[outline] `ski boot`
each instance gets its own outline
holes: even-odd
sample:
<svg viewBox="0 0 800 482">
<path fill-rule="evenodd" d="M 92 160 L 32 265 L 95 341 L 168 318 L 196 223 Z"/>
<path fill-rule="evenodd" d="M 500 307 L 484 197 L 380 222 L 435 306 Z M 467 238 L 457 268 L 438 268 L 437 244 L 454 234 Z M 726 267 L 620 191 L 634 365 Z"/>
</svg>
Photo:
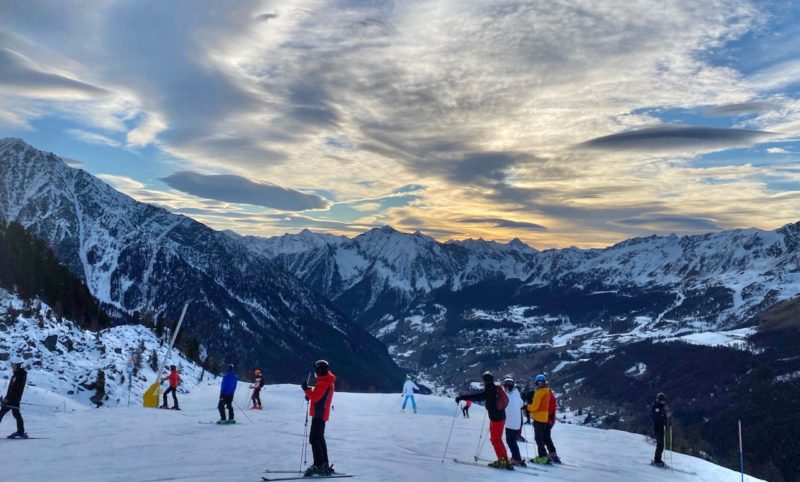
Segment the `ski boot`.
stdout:
<svg viewBox="0 0 800 482">
<path fill-rule="evenodd" d="M 560 457 L 554 452 L 548 455 L 551 462 L 558 464 L 560 464 L 562 463 Z"/>
<path fill-rule="evenodd" d="M 512 459 L 509 463 L 513 466 L 527 467 L 527 465 L 525 461 L 520 459 Z"/>
<path fill-rule="evenodd" d="M 652 462 L 651 460 L 651 465 L 653 465 L 661 468 L 665 468 L 668 466 L 662 461 L 657 461 L 653 460 Z"/>
<path fill-rule="evenodd" d="M 233 419 L 228 419 L 230 420 L 227 420 L 226 424 L 234 424 L 237 422 Z"/>
<path fill-rule="evenodd" d="M 308 467 L 303 476 L 306 477 L 311 477 L 323 475 L 329 475 L 325 473 L 325 466 L 320 466 L 312 465 Z"/>
<path fill-rule="evenodd" d="M 489 463 L 488 466 L 493 468 L 504 469 L 513 470 L 513 468 L 506 459 L 500 459 L 496 461 Z"/>
<path fill-rule="evenodd" d="M 550 459 L 546 456 L 541 456 L 530 459 L 531 462 L 538 464 L 546 464 L 550 463 Z"/>
<path fill-rule="evenodd" d="M 26 432 L 15 432 L 11 434 L 6 438 L 13 439 L 25 439 L 29 438 Z"/>
<path fill-rule="evenodd" d="M 177 406 L 179 405 L 176 405 L 170 409 L 175 410 L 179 410 L 181 409 Z"/>
<path fill-rule="evenodd" d="M 167 409 L 169 408 L 167 404 L 165 403 L 158 407 L 161 409 Z"/>
<path fill-rule="evenodd" d="M 217 421 L 216 424 L 221 424 L 219 425 L 226 424 L 228 423 L 226 419 L 221 419 Z"/>
</svg>

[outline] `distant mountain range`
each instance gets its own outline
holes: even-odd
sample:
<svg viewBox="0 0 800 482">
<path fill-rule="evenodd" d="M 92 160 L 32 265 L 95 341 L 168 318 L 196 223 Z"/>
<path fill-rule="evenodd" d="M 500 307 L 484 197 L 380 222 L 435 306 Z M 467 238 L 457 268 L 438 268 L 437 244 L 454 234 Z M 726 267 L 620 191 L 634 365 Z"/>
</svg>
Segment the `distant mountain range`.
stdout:
<svg viewBox="0 0 800 482">
<path fill-rule="evenodd" d="M 186 332 L 199 338 L 203 351 L 245 369 L 261 366 L 277 381 L 304 380 L 316 358 L 329 357 L 344 387 L 386 389 L 401 381 L 401 375 L 382 344 L 360 326 L 354 324 L 333 305 L 269 259 L 245 248 L 241 243 L 186 217 L 135 201 L 82 170 L 68 167 L 60 157 L 37 150 L 18 139 L 1 139 L 0 144 L 0 218 L 22 224 L 52 247 L 60 261 L 85 281 L 93 295 L 120 321 L 147 314 L 175 321 L 185 301 L 194 300 L 187 315 Z"/>
<path fill-rule="evenodd" d="M 800 292 L 800 222 L 772 231 L 742 229 L 703 235 L 635 238 L 605 249 L 561 249 L 538 251 L 517 240 L 504 244 L 481 240 L 439 242 L 420 233 L 406 234 L 385 226 L 352 238 L 305 232 L 269 238 L 231 236 L 244 241 L 252 252 L 269 257 L 333 302 L 338 308 L 384 340 L 399 362 L 420 369 L 450 385 L 465 381 L 462 373 L 465 363 L 478 369 L 531 364 L 531 355 L 559 348 L 558 352 L 569 350 L 571 356 L 561 355 L 538 369 L 554 369 L 560 362 L 649 338 L 685 338 L 689 335 L 737 328 L 765 309 Z"/>
</svg>

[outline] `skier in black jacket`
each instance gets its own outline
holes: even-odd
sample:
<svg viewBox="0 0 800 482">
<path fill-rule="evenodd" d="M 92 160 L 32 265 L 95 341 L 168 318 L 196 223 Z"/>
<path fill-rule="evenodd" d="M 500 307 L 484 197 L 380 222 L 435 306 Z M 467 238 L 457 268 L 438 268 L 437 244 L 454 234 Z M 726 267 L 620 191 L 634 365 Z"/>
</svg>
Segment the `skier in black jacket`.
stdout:
<svg viewBox="0 0 800 482">
<path fill-rule="evenodd" d="M 666 405 L 666 397 L 664 393 L 659 393 L 651 409 L 651 416 L 654 424 L 654 428 L 656 443 L 656 449 L 654 458 L 651 464 L 663 467 L 665 465 L 662 459 L 662 454 L 664 449 L 665 435 L 665 427 L 671 423 L 671 412 Z"/>
<path fill-rule="evenodd" d="M 502 388 L 494 384 L 494 378 L 492 373 L 487 371 L 483 375 L 484 391 L 473 394 L 461 394 L 455 398 L 457 404 L 463 400 L 478 401 L 484 401 L 490 422 L 490 439 L 497 456 L 497 461 L 490 463 L 491 467 L 513 469 L 509 463 L 506 449 L 502 439 L 506 419 L 505 408 L 508 399 Z M 502 408 L 498 407 L 498 397 L 505 399 L 505 404 Z"/>
<path fill-rule="evenodd" d="M 13 375 L 10 379 L 6 397 L 1 399 L 2 403 L 2 407 L 0 410 L 0 423 L 7 412 L 11 411 L 16 421 L 17 431 L 9 435 L 8 438 L 28 438 L 24 428 L 24 422 L 20 412 L 20 404 L 23 392 L 26 385 L 27 375 L 27 371 L 22 367 L 23 359 L 14 356 L 11 360 Z"/>
</svg>

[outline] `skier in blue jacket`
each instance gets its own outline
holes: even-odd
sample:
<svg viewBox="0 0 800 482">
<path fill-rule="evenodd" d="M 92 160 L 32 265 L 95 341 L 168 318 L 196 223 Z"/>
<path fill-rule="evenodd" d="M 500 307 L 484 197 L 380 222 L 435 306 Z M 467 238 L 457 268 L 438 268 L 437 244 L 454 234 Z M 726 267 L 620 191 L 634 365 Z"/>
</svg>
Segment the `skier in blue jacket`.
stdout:
<svg viewBox="0 0 800 482">
<path fill-rule="evenodd" d="M 234 414 L 232 404 L 238 380 L 234 370 L 234 364 L 228 364 L 227 371 L 222 380 L 218 408 L 221 418 L 217 423 L 220 424 L 230 424 L 235 423 Z M 226 421 L 225 408 L 227 406 L 228 413 L 228 417 Z"/>
</svg>

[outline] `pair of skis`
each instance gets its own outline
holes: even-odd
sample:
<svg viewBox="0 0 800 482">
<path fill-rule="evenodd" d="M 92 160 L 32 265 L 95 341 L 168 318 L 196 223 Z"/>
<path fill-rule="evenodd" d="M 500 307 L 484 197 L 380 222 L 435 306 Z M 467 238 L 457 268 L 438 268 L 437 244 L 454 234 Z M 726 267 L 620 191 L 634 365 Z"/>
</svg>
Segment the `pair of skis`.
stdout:
<svg viewBox="0 0 800 482">
<path fill-rule="evenodd" d="M 511 469 L 494 467 L 482 462 L 477 462 L 465 460 L 454 458 L 453 462 L 464 465 L 483 467 L 489 469 L 496 470 L 500 470 L 514 472 L 525 475 L 534 476 L 538 476 L 539 474 L 533 471 L 521 470 L 517 470 L 517 466 L 512 467 Z"/>
<path fill-rule="evenodd" d="M 318 479 L 341 478 L 351 478 L 355 476 L 351 474 L 337 473 L 329 475 L 321 475 L 321 474 L 305 477 L 301 471 L 293 470 L 275 470 L 265 469 L 265 475 L 261 476 L 263 481 L 276 481 L 297 480 Z M 293 475 L 279 475 L 281 474 L 295 474 Z M 279 474 L 277 475 L 271 475 L 273 474 Z"/>
<path fill-rule="evenodd" d="M 664 464 L 663 466 L 655 464 L 651 462 L 651 463 L 647 464 L 649 465 L 656 468 L 661 468 L 659 469 L 665 470 L 682 473 L 687 475 L 696 476 L 697 472 L 680 469 Z"/>
</svg>

